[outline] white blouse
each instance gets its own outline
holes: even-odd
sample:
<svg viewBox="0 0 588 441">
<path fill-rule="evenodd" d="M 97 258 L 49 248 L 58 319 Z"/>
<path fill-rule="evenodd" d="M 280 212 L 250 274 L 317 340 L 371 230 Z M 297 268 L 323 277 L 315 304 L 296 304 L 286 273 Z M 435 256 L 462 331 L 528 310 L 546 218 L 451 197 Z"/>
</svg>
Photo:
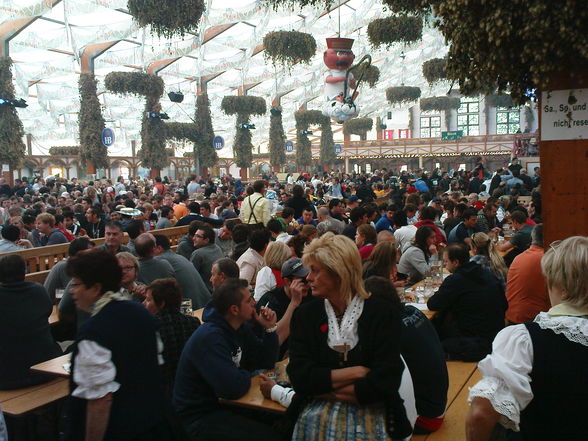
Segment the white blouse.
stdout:
<svg viewBox="0 0 588 441">
<path fill-rule="evenodd" d="M 254 298 L 256 302 L 259 301 L 262 296 L 269 291 L 275 288 L 277 284 L 276 279 L 270 267 L 265 266 L 259 270 L 256 277 L 254 293 Z"/>
<path fill-rule="evenodd" d="M 78 343 L 78 352 L 75 359 L 75 367 L 73 375 L 73 379 L 77 386 L 72 395 L 78 398 L 89 400 L 99 399 L 110 393 L 114 393 L 120 388 L 120 384 L 114 380 L 116 377 L 116 368 L 112 361 L 112 354 L 110 350 L 91 340 L 83 340 Z M 163 342 L 157 332 L 157 340 L 158 362 L 160 366 L 165 362 L 162 355 L 163 349 Z"/>
<path fill-rule="evenodd" d="M 531 339 L 526 327 L 522 324 L 508 327 L 499 332 L 494 340 L 492 353 L 479 362 L 478 367 L 483 377 L 474 387 L 470 388 L 468 403 L 475 397 L 479 397 L 488 399 L 495 411 L 501 415 L 500 424 L 509 429 L 519 431 L 520 414 L 533 399 L 530 374 L 533 366 L 533 347 Z M 534 319 L 542 329 L 550 329 L 557 334 L 562 334 L 569 340 L 588 347 L 588 319 L 571 315 L 559 315 L 565 311 L 570 311 L 570 306 L 560 304 L 551 309 L 548 313 L 542 312 Z"/>
</svg>

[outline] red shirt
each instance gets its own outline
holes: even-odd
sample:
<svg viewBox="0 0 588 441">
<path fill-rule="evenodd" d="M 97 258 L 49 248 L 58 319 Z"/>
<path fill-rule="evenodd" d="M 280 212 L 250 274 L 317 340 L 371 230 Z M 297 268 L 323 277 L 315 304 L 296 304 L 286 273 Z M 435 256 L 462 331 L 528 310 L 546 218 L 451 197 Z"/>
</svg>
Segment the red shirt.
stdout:
<svg viewBox="0 0 588 441">
<path fill-rule="evenodd" d="M 371 244 L 367 244 L 359 249 L 359 253 L 360 253 L 362 260 L 368 259 L 370 257 L 375 245 Z"/>
<path fill-rule="evenodd" d="M 523 323 L 528 321 L 532 321 L 539 312 L 548 310 L 551 306 L 546 285 L 541 269 L 541 259 L 544 253 L 543 248 L 532 244 L 531 247 L 516 257 L 510 267 L 507 278 L 506 295 L 508 303 L 508 309 L 506 313 L 506 317 L 510 322 L 517 323 Z"/>
<path fill-rule="evenodd" d="M 281 271 L 276 269 L 271 269 L 276 281 L 276 287 L 280 287 L 284 285 L 284 281 L 282 277 L 281 276 Z"/>
<path fill-rule="evenodd" d="M 434 229 L 435 231 L 435 245 L 438 246 L 443 243 L 444 243 L 448 242 L 445 236 L 439 228 L 433 221 L 429 220 L 422 220 L 418 222 L 413 225 L 418 228 L 422 226 L 427 226 Z"/>
</svg>

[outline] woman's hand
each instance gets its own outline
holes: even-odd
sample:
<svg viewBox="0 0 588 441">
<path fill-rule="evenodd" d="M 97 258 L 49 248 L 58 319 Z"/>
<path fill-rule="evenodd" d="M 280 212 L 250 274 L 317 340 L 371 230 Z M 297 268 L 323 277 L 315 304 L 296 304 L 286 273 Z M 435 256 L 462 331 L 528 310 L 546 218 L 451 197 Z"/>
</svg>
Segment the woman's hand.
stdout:
<svg viewBox="0 0 588 441">
<path fill-rule="evenodd" d="M 430 248 L 428 248 L 431 255 L 434 255 L 438 253 L 437 248 L 435 244 L 433 244 L 428 247 Z"/>
</svg>

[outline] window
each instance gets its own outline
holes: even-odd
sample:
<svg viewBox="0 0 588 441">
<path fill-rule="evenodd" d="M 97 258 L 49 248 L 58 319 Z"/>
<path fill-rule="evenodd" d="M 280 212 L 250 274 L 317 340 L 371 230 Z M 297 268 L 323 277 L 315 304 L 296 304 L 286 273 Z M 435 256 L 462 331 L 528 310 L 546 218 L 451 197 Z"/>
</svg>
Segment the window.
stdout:
<svg viewBox="0 0 588 441">
<path fill-rule="evenodd" d="M 438 169 L 440 169 L 440 163 L 438 162 L 435 163 L 435 168 Z"/>
<path fill-rule="evenodd" d="M 424 138 L 441 137 L 441 119 L 440 115 L 429 112 L 422 112 L 420 118 L 420 137 Z"/>
<path fill-rule="evenodd" d="M 387 113 L 387 119 L 390 120 L 392 119 L 392 113 L 393 112 L 389 111 Z"/>
<path fill-rule="evenodd" d="M 462 163 L 458 165 L 458 171 L 461 170 L 465 171 L 466 169 L 466 164 L 464 163 Z"/>
<path fill-rule="evenodd" d="M 496 134 L 512 134 L 517 133 L 520 129 L 520 111 L 518 107 L 513 107 L 509 108 L 505 107 L 496 107 Z"/>
<path fill-rule="evenodd" d="M 361 166 L 358 164 L 354 164 L 353 167 L 354 172 L 357 173 L 361 173 Z"/>
<path fill-rule="evenodd" d="M 406 165 L 402 165 L 400 169 L 401 173 L 402 171 L 406 171 L 408 170 L 408 166 Z"/>
<path fill-rule="evenodd" d="M 398 129 L 399 139 L 403 139 L 410 138 L 410 129 Z"/>
<path fill-rule="evenodd" d="M 458 130 L 462 130 L 464 136 L 475 136 L 479 135 L 479 102 L 478 98 L 474 98 L 462 97 L 458 111 L 458 124 L 457 126 Z"/>
<path fill-rule="evenodd" d="M 372 169 L 371 164 L 366 164 L 365 167 L 365 172 L 367 173 L 371 173 L 372 171 Z"/>
</svg>

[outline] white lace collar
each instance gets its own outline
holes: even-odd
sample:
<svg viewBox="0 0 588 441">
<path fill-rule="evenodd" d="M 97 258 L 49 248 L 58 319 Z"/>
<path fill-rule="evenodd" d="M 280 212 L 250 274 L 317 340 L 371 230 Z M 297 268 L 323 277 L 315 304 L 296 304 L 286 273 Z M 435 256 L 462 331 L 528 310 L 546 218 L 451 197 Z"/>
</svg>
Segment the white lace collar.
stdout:
<svg viewBox="0 0 588 441">
<path fill-rule="evenodd" d="M 327 342 L 329 347 L 337 352 L 346 353 L 354 348 L 357 344 L 359 339 L 358 334 L 358 320 L 362 313 L 364 305 L 364 299 L 356 294 L 350 303 L 347 307 L 341 321 L 340 327 L 332 306 L 326 298 L 324 304 L 328 320 L 328 338 Z"/>
<path fill-rule="evenodd" d="M 534 321 L 543 329 L 549 329 L 558 334 L 563 334 L 568 340 L 588 347 L 588 319 L 576 316 L 559 315 L 555 316 L 551 316 L 549 313 L 541 312 L 536 317 Z"/>
</svg>

